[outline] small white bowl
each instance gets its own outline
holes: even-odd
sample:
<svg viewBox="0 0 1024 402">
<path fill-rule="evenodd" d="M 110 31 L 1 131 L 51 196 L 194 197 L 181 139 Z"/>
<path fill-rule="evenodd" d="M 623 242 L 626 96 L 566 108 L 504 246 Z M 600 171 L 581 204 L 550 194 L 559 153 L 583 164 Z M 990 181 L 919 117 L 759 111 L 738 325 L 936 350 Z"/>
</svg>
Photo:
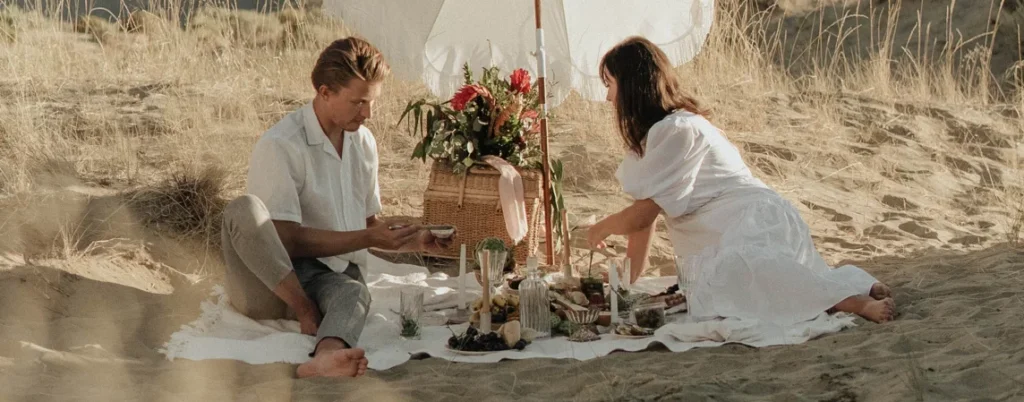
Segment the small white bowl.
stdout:
<svg viewBox="0 0 1024 402">
<path fill-rule="evenodd" d="M 431 225 L 427 227 L 435 237 L 439 238 L 444 239 L 450 238 L 455 232 L 455 227 L 450 225 Z"/>
</svg>

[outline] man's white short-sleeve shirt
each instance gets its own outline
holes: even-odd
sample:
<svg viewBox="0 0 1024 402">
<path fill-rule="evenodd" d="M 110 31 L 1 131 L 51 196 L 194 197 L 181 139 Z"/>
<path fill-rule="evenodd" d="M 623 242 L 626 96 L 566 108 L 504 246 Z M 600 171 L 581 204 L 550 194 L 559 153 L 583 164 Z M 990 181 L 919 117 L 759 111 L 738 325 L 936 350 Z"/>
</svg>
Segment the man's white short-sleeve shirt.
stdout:
<svg viewBox="0 0 1024 402">
<path fill-rule="evenodd" d="M 247 181 L 247 192 L 258 197 L 266 206 L 272 219 L 296 222 L 305 227 L 336 231 L 353 231 L 366 229 L 366 218 L 381 212 L 381 205 L 377 178 L 378 158 L 375 139 L 367 128 L 361 126 L 358 131 L 344 133 L 342 153 L 340 157 L 321 127 L 312 107 L 312 103 L 308 103 L 301 108 L 291 113 L 265 132 L 257 142 L 251 155 Z M 360 251 L 319 259 L 336 272 L 343 272 L 352 261 L 366 270 L 367 250 Z"/>
</svg>

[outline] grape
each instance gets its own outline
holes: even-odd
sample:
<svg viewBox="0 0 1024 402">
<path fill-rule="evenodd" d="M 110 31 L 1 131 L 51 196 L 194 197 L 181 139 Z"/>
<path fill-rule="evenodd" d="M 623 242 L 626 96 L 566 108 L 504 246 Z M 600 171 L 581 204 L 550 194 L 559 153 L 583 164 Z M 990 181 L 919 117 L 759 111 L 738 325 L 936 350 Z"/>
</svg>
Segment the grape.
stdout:
<svg viewBox="0 0 1024 402">
<path fill-rule="evenodd" d="M 454 349 L 458 349 L 459 344 L 459 340 L 457 337 L 453 335 L 448 340 L 448 344 L 450 348 Z"/>
<path fill-rule="evenodd" d="M 465 335 L 473 336 L 477 334 L 478 332 L 475 327 L 469 326 L 471 327 L 468 327 L 465 333 L 467 334 Z"/>
<path fill-rule="evenodd" d="M 514 348 L 521 351 L 522 350 L 527 346 L 527 345 L 526 341 L 521 339 L 514 345 Z"/>
</svg>

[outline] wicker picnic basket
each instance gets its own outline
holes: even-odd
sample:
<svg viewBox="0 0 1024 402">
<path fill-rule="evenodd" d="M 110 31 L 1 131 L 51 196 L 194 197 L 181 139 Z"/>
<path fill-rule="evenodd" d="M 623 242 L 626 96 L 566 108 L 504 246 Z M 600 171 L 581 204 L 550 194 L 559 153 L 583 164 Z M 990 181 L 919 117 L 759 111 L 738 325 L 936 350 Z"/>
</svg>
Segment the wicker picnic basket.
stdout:
<svg viewBox="0 0 1024 402">
<path fill-rule="evenodd" d="M 474 250 L 478 242 L 487 237 L 498 237 L 511 246 L 512 242 L 508 235 L 501 207 L 498 188 L 500 173 L 488 165 L 480 163 L 470 167 L 465 175 L 456 175 L 451 167 L 441 162 L 434 161 L 426 190 L 423 199 L 423 224 L 451 224 L 457 227 L 457 238 L 445 252 L 427 255 L 443 258 L 459 258 L 459 244 L 466 244 L 468 261 L 475 261 Z M 526 237 L 514 248 L 514 258 L 517 264 L 525 264 L 526 258 L 537 251 L 543 214 L 542 203 L 542 172 L 538 169 L 518 169 L 523 181 L 528 230 Z"/>
</svg>

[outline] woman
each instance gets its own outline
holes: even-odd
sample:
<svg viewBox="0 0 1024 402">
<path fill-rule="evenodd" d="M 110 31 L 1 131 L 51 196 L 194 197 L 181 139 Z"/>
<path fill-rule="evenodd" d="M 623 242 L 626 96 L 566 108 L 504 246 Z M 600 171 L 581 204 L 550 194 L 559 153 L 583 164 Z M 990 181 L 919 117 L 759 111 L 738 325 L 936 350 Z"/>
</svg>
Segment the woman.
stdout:
<svg viewBox="0 0 1024 402">
<path fill-rule="evenodd" d="M 794 207 L 751 173 L 735 147 L 706 118 L 698 102 L 684 93 L 666 56 L 655 44 L 636 36 L 617 44 L 601 60 L 602 77 L 608 90 L 607 100 L 614 105 L 619 132 L 628 149 L 616 174 L 625 192 L 636 200 L 631 206 L 596 223 L 588 232 L 590 247 L 604 247 L 603 240 L 614 234 L 628 237 L 627 258 L 642 263 L 633 266 L 631 281 L 635 281 L 646 264 L 657 215 L 664 214 L 675 253 L 693 275 L 688 304 L 694 317 L 730 317 L 756 319 L 784 325 L 813 319 L 826 310 L 857 314 L 876 323 L 892 320 L 896 309 L 889 288 L 858 267 L 848 265 L 833 270 L 819 255 L 811 239 L 808 228 Z"/>
</svg>

